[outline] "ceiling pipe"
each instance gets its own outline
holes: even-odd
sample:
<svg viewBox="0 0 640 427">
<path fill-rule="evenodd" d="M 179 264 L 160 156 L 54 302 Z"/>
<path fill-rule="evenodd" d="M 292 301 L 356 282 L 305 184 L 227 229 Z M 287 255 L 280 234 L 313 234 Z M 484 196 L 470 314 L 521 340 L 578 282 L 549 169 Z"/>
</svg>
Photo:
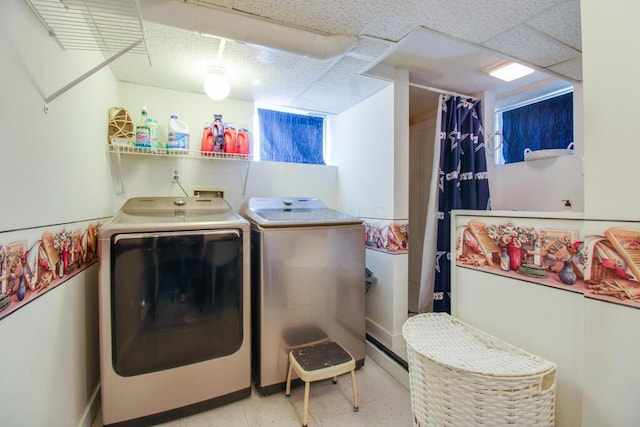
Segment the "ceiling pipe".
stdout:
<svg viewBox="0 0 640 427">
<path fill-rule="evenodd" d="M 275 23 L 256 17 L 211 7 L 206 7 L 181 1 L 166 0 L 162 1 L 152 0 L 142 0 L 142 12 L 144 20 L 167 26 L 195 32 L 205 35 L 228 39 L 237 42 L 260 46 L 320 60 L 330 59 L 348 52 L 353 49 L 359 40 L 358 36 L 340 35 L 328 35 L 312 32 Z"/>
</svg>

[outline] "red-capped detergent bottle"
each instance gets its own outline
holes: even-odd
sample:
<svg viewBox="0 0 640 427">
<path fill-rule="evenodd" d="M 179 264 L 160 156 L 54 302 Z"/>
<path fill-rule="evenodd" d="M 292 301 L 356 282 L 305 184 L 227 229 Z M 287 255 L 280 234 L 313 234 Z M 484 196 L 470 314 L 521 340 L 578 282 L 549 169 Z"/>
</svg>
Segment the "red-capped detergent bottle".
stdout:
<svg viewBox="0 0 640 427">
<path fill-rule="evenodd" d="M 232 123 L 227 123 L 224 130 L 224 152 L 230 154 L 238 154 L 237 138 L 237 134 L 236 130 L 235 125 L 231 124 Z"/>
<path fill-rule="evenodd" d="M 236 137 L 238 150 L 238 154 L 243 155 L 251 155 L 250 144 L 249 131 L 245 125 L 241 125 L 241 126 L 237 133 Z"/>
</svg>

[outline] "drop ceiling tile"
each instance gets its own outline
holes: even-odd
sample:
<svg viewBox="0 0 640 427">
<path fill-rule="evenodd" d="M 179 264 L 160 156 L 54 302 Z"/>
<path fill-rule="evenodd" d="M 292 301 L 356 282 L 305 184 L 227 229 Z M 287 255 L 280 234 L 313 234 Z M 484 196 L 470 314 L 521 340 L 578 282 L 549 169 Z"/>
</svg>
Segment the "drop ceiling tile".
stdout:
<svg viewBox="0 0 640 427">
<path fill-rule="evenodd" d="M 395 43 L 389 41 L 372 38 L 371 37 L 361 36 L 356 45 L 347 55 L 363 58 L 367 58 L 371 60 L 378 58 L 395 46 Z"/>
<path fill-rule="evenodd" d="M 389 56 L 384 59 L 385 63 L 405 68 L 409 67 L 413 68 L 440 69 L 442 64 L 452 64 L 455 68 L 462 64 L 464 69 L 470 65 L 469 60 L 475 56 L 490 56 L 483 53 L 486 49 L 481 49 L 470 43 L 463 42 L 446 35 L 422 28 L 417 28 L 397 44 L 397 49 L 393 50 Z M 499 56 L 495 53 L 486 65 L 491 65 L 499 60 Z M 447 68 L 447 72 L 452 71 Z"/>
<path fill-rule="evenodd" d="M 399 41 L 420 25 L 420 17 L 424 11 L 421 0 L 409 0 L 402 2 L 401 7 L 395 4 L 390 2 L 384 7 L 382 7 L 377 15 L 363 30 L 363 34 L 372 37 L 395 42 Z"/>
<path fill-rule="evenodd" d="M 361 41 L 342 58 L 321 61 L 270 49 L 227 42 L 221 59 L 232 79 L 231 98 L 262 103 L 288 105 L 311 110 L 337 113 L 349 108 L 389 84 L 392 66 L 429 72 L 422 76 L 427 84 L 468 94 L 475 78 L 461 72 L 462 68 L 476 70 L 482 67 L 474 56 L 475 47 L 485 40 L 487 48 L 528 62 L 546 64 L 555 72 L 576 80 L 581 78 L 580 53 L 545 36 L 541 31 L 558 40 L 573 40 L 562 34 L 566 31 L 575 32 L 574 23 L 571 29 L 550 27 L 545 24 L 562 26 L 567 14 L 576 14 L 576 0 L 408 0 L 383 3 L 383 0 L 329 0 L 305 2 L 297 0 L 183 0 L 188 3 L 247 13 L 273 22 L 320 32 L 358 34 Z M 188 15 L 179 20 L 183 30 L 146 24 L 150 42 L 151 67 L 143 56 L 125 55 L 110 65 L 118 80 L 203 94 L 202 84 L 206 67 L 216 61 L 220 40 L 203 38 L 190 31 Z M 432 28 L 431 33 L 450 38 L 447 42 L 428 37 L 417 40 L 414 47 L 410 44 L 412 30 Z M 464 39 L 466 45 L 453 48 L 454 42 Z M 397 63 L 386 63 L 387 56 L 396 58 Z M 483 82 L 482 90 L 492 90 Z M 185 13 L 194 9 L 184 6 Z M 368 69 L 369 76 L 362 75 Z"/>
<path fill-rule="evenodd" d="M 527 24 L 541 32 L 547 34 L 579 51 L 582 51 L 581 42 L 581 24 L 580 5 L 579 0 L 570 0 L 562 3 L 544 13 L 543 13 L 528 21 Z"/>
<path fill-rule="evenodd" d="M 438 0 L 411 0 L 402 3 L 401 7 L 396 8 L 391 6 L 372 23 L 366 30 L 366 34 L 397 41 L 418 25 L 460 39 L 476 43 L 480 43 L 544 11 L 565 0 L 449 0 L 445 2 Z"/>
<path fill-rule="evenodd" d="M 112 71 L 118 80 L 171 89 L 204 94 L 203 83 L 207 67 L 214 65 L 220 65 L 226 68 L 232 87 L 230 96 L 236 99 L 249 101 L 278 103 L 285 104 L 296 97 L 307 88 L 309 79 L 313 80 L 322 76 L 331 65 L 331 61 L 320 61 L 282 52 L 226 41 L 221 61 L 217 62 L 219 40 L 201 36 L 189 31 L 166 27 L 157 24 L 145 23 L 148 38 L 151 42 L 151 67 L 145 57 L 138 55 L 124 55 L 110 65 Z"/>
<path fill-rule="evenodd" d="M 331 65 L 331 61 L 320 61 L 283 52 L 234 43 L 227 43 L 231 46 L 225 49 L 225 54 L 223 58 L 230 74 L 233 78 L 232 83 L 234 90 L 245 94 L 241 99 L 264 103 L 281 104 L 285 105 L 305 90 L 309 84 L 309 80 L 314 80 L 322 76 Z"/>
<path fill-rule="evenodd" d="M 580 56 L 558 64 L 548 67 L 548 69 L 562 75 L 567 77 L 576 81 L 582 81 L 583 77 L 582 72 L 582 65 L 581 54 Z"/>
<path fill-rule="evenodd" d="M 359 35 L 364 27 L 382 10 L 387 3 L 383 0 L 351 0 L 346 2 L 341 0 L 317 1 L 284 0 L 274 1 L 248 0 L 233 0 L 233 10 L 239 11 L 266 18 L 298 27 L 333 34 Z"/>
<path fill-rule="evenodd" d="M 185 2 L 190 3 L 208 5 L 214 6 L 222 8 L 226 8 L 228 5 L 229 1 L 227 0 L 185 0 Z"/>
<path fill-rule="evenodd" d="M 385 87 L 391 82 L 358 74 L 357 71 L 363 68 L 367 63 L 353 58 L 345 57 L 339 61 L 333 68 L 316 81 L 291 103 L 298 108 L 303 108 L 337 114 L 365 99 Z"/>
<path fill-rule="evenodd" d="M 123 55 L 110 65 L 111 70 L 119 81 L 132 82 L 150 86 L 195 92 L 203 92 L 202 83 L 207 65 L 211 64 L 218 50 L 219 40 L 198 36 L 192 32 L 164 27 L 160 25 L 147 22 L 145 26 L 147 36 L 150 41 L 150 51 L 151 66 L 147 59 L 137 55 Z"/>
<path fill-rule="evenodd" d="M 297 98 L 290 104 L 292 107 L 332 114 L 339 114 L 352 107 L 392 83 L 391 82 L 364 76 L 354 76 L 349 79 L 348 90 L 317 81 L 304 95 Z"/>
<path fill-rule="evenodd" d="M 579 55 L 579 52 L 552 39 L 528 27 L 521 25 L 505 32 L 487 41 L 484 46 L 512 57 L 518 59 L 543 67 L 548 67 L 575 57 Z"/>
</svg>

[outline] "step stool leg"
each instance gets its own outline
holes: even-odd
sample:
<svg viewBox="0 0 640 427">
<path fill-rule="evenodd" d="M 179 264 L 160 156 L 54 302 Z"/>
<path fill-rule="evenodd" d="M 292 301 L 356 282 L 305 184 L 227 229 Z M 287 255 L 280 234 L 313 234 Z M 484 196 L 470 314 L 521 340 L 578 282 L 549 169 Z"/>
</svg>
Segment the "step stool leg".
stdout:
<svg viewBox="0 0 640 427">
<path fill-rule="evenodd" d="M 351 372 L 352 385 L 354 398 L 354 404 L 353 409 L 356 413 L 359 409 L 358 399 L 358 395 L 356 386 L 355 373 L 353 369 Z"/>
<path fill-rule="evenodd" d="M 333 384 L 336 384 L 337 382 L 337 376 L 334 376 L 333 379 Z"/>
<path fill-rule="evenodd" d="M 309 401 L 310 381 L 306 381 L 305 384 L 304 398 L 303 417 L 303 427 L 307 427 L 308 407 Z"/>
<path fill-rule="evenodd" d="M 290 388 L 291 384 L 292 372 L 293 367 L 290 361 L 289 364 L 288 372 L 287 376 L 286 385 L 285 395 L 288 396 L 290 395 Z"/>
</svg>

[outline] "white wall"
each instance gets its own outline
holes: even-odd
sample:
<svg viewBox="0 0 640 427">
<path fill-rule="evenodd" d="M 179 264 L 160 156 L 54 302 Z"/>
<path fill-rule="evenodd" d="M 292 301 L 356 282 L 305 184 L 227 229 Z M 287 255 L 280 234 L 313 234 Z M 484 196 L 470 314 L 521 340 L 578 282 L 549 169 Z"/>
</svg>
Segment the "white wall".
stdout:
<svg viewBox="0 0 640 427">
<path fill-rule="evenodd" d="M 318 197 L 330 207 L 336 207 L 337 170 L 335 166 L 330 166 L 232 160 L 131 155 L 121 154 L 121 175 L 117 165 L 116 154 L 111 154 L 109 159 L 112 175 L 113 213 L 130 197 L 145 196 L 183 196 L 183 191 L 171 180 L 171 171 L 178 168 L 182 174 L 181 183 L 187 193 L 192 196 L 194 190 L 216 189 L 224 191 L 226 199 L 234 209 L 238 210 L 245 199 L 249 197 L 294 196 Z M 223 121 L 247 124 L 253 142 L 254 103 L 230 99 L 214 102 L 203 94 L 190 93 L 127 83 L 119 83 L 119 105 L 127 109 L 135 121 L 139 119 L 141 107 L 146 105 L 150 116 L 159 120 L 159 138 L 166 142 L 168 122 L 171 114 L 175 114 L 189 126 L 192 152 L 200 150 L 203 122 L 213 120 L 213 114 L 223 114 Z M 125 193 L 121 193 L 120 179 Z"/>
<path fill-rule="evenodd" d="M 51 102 L 48 115 L 43 112 L 45 98 L 104 60 L 102 56 L 91 52 L 64 51 L 52 40 L 25 1 L 3 2 L 3 12 L 0 16 L 0 56 L 3 91 L 0 103 L 0 120 L 3 138 L 0 165 L 3 175 L 3 208 L 0 212 L 0 232 L 23 229 L 28 233 L 30 228 L 109 216 L 109 187 L 105 151 L 108 107 L 115 103 L 117 88 L 113 75 L 105 68 Z M 1 320 L 0 321 L 2 380 L 0 384 L 0 411 L 3 425 L 20 426 L 72 426 L 91 422 L 91 414 L 85 414 L 98 385 L 97 267 L 93 266 Z M 8 235 L 0 233 L 0 241 Z"/>
<path fill-rule="evenodd" d="M 640 355 L 640 340 L 638 340 L 638 325 L 640 325 L 640 309 L 620 306 L 587 299 L 584 303 L 585 320 L 584 361 L 583 425 L 587 427 L 614 426 L 637 426 L 640 418 L 640 408 L 637 404 L 640 400 L 640 375 L 637 370 L 627 368 L 637 363 Z"/>
<path fill-rule="evenodd" d="M 3 152 L 0 158 L 0 168 L 6 178 L 4 205 L 13 207 L 1 210 L 3 229 L 19 228 L 79 220 L 100 216 L 107 208 L 109 201 L 97 196 L 106 189 L 104 157 L 104 140 L 97 135 L 106 135 L 107 123 L 107 107 L 115 97 L 115 85 L 111 73 L 104 69 L 51 102 L 48 115 L 43 112 L 44 99 L 104 60 L 100 55 L 84 52 L 64 51 L 53 41 L 25 2 L 8 2 L 0 18 L 0 27 L 3 92 L 0 107 Z"/>
<path fill-rule="evenodd" d="M 588 190 L 585 199 L 585 213 L 594 218 L 623 219 L 640 219 L 640 205 L 634 186 L 637 180 L 638 159 L 640 155 L 640 149 L 635 132 L 638 116 L 635 105 L 640 93 L 638 78 L 640 74 L 640 56 L 637 49 L 630 47 L 630 40 L 637 40 L 640 34 L 637 18 L 640 14 L 640 3 L 626 0 L 615 0 L 604 2 L 582 0 L 581 5 L 584 89 L 585 186 Z"/>
<path fill-rule="evenodd" d="M 333 144 L 332 161 L 338 166 L 338 205 L 343 211 L 362 218 L 367 222 L 386 221 L 406 221 L 408 214 L 408 88 L 406 78 L 398 81 L 332 120 L 332 134 Z M 376 276 L 378 280 L 368 293 L 366 299 L 367 332 L 392 349 L 399 347 L 401 340 L 401 327 L 407 315 L 408 254 L 393 255 L 366 249 L 366 265 Z M 405 107 L 397 114 L 396 107 L 404 103 Z M 404 85 L 405 89 L 396 89 Z"/>
<path fill-rule="evenodd" d="M 584 189 L 585 185 L 582 173 L 582 160 L 584 154 L 582 106 L 582 85 L 576 84 L 574 90 L 574 137 L 575 149 L 573 155 L 555 158 L 515 163 L 504 165 L 495 165 L 494 153 L 487 149 L 487 156 L 492 208 L 496 210 L 550 211 L 564 211 L 563 200 L 570 199 L 573 206 L 573 212 L 584 212 Z M 485 113 L 484 122 L 493 125 L 493 116 Z"/>
<path fill-rule="evenodd" d="M 223 121 L 233 123 L 238 127 L 242 122 L 253 133 L 254 103 L 227 98 L 222 101 L 214 101 L 203 94 L 178 91 L 129 83 L 121 82 L 119 86 L 119 105 L 127 109 L 136 123 L 140 118 L 141 109 L 146 106 L 150 117 L 154 118 L 158 121 L 159 129 L 159 139 L 166 144 L 168 135 L 168 125 L 171 115 L 176 115 L 189 126 L 190 134 L 191 150 L 200 151 L 202 131 L 205 122 L 212 123 L 215 114 L 222 114 Z"/>
<path fill-rule="evenodd" d="M 392 219 L 394 215 L 394 182 L 392 178 L 394 149 L 393 145 L 394 131 L 393 115 L 394 111 L 393 103 L 394 85 L 390 85 L 363 102 L 331 119 L 332 149 L 331 163 L 338 167 L 338 207 L 343 211 L 357 217 L 379 219 Z"/>
<path fill-rule="evenodd" d="M 394 142 L 393 147 L 394 151 L 393 162 L 394 167 L 392 177 L 394 185 L 394 218 L 397 220 L 408 220 L 409 210 L 409 101 L 409 71 L 398 68 L 395 72 L 394 113 L 393 111 L 394 127 Z M 406 321 L 406 308 L 405 310 L 405 319 Z"/>
<path fill-rule="evenodd" d="M 636 50 L 628 50 L 629 41 L 638 39 L 640 31 L 636 21 L 640 13 L 640 3 L 621 0 L 602 2 L 582 0 L 581 4 L 584 92 L 585 170 L 585 214 L 592 218 L 626 219 L 637 220 L 640 216 L 640 206 L 634 186 L 640 149 L 634 130 L 637 117 L 635 103 L 640 94 L 640 85 L 637 78 L 640 73 L 640 56 Z M 623 369 L 640 361 L 640 349 L 637 338 L 640 310 L 601 306 L 591 302 L 585 306 L 592 320 L 585 325 L 588 331 L 585 340 L 585 369 L 594 373 L 584 385 L 584 413 L 585 425 L 637 425 L 640 413 L 637 403 L 640 399 L 638 371 Z"/>
</svg>

